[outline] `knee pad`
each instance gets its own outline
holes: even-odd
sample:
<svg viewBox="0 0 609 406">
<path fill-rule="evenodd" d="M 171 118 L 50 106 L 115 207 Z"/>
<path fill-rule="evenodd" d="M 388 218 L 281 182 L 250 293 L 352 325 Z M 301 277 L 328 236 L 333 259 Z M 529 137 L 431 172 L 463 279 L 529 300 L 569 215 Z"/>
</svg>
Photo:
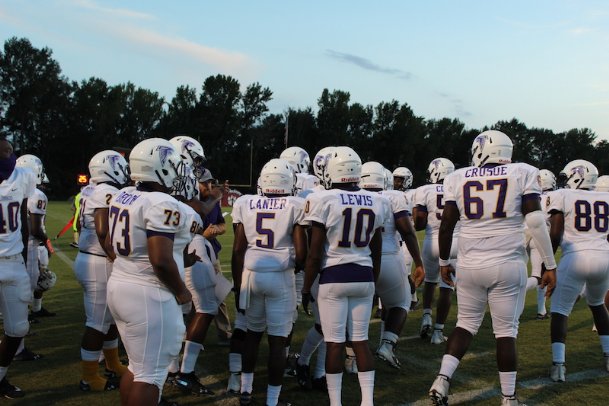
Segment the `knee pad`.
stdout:
<svg viewBox="0 0 609 406">
<path fill-rule="evenodd" d="M 27 319 L 18 322 L 11 326 L 5 324 L 5 335 L 13 337 L 25 337 L 29 330 L 29 323 Z"/>
</svg>

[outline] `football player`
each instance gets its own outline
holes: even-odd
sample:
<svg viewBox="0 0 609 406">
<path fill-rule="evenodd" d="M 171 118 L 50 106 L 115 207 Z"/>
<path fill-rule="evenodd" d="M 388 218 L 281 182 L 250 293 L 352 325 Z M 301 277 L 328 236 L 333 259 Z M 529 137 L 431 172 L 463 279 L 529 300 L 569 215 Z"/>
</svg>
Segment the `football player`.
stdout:
<svg viewBox="0 0 609 406">
<path fill-rule="evenodd" d="M 599 176 L 595 185 L 595 189 L 596 191 L 605 192 L 609 192 L 609 175 L 602 175 L 604 176 Z M 609 310 L 609 289 L 605 297 L 605 305 Z"/>
<path fill-rule="evenodd" d="M 279 158 L 288 161 L 291 165 L 296 175 L 296 191 L 297 195 L 304 198 L 308 192 L 318 186 L 319 182 L 318 178 L 314 175 L 309 174 L 309 168 L 311 164 L 309 154 L 302 148 L 294 146 L 286 149 L 281 153 Z"/>
<path fill-rule="evenodd" d="M 122 189 L 111 199 L 109 208 L 110 240 L 116 256 L 107 287 L 108 305 L 124 343 L 129 359 L 128 371 L 122 375 L 120 389 L 122 405 L 153 405 L 157 403 L 167 376 L 169 364 L 179 353 L 185 329 L 180 305 L 191 302 L 191 295 L 184 283 L 181 269 L 175 261 L 173 249 L 175 235 L 186 227 L 186 217 L 176 199 L 168 194 L 184 174 L 182 159 L 170 142 L 157 138 L 151 138 L 138 143 L 130 153 L 129 162 L 132 180 L 136 182 L 136 186 Z"/>
<path fill-rule="evenodd" d="M 371 304 L 374 293 L 374 282 L 379 278 L 382 248 L 381 228 L 384 222 L 382 204 L 378 194 L 360 190 L 358 186 L 361 179 L 361 159 L 350 147 L 336 147 L 330 155 L 324 175 L 324 186 L 329 190 L 308 195 L 305 207 L 305 219 L 312 222 L 310 249 L 306 264 L 305 282 L 302 293 L 304 306 L 311 298 L 311 287 L 319 272 L 319 290 L 317 298 L 324 338 L 327 346 L 326 361 L 326 379 L 331 406 L 341 405 L 341 392 L 343 369 L 342 359 L 347 333 L 357 358 L 358 378 L 362 394 L 362 405 L 372 405 L 374 385 L 374 360 L 368 344 L 368 329 L 371 312 Z"/>
<path fill-rule="evenodd" d="M 437 405 L 447 404 L 449 383 L 456 368 L 469 347 L 483 320 L 487 304 L 490 310 L 496 342 L 497 363 L 502 396 L 502 405 L 511 406 L 520 404 L 515 394 L 517 359 L 516 346 L 519 318 L 524 307 L 527 273 L 523 223 L 527 224 L 530 233 L 541 254 L 547 270 L 542 277 L 542 287 L 547 285 L 549 295 L 553 290 L 556 278 L 556 265 L 545 219 L 545 213 L 541 210 L 539 197 L 541 193 L 538 169 L 523 163 L 511 163 L 513 144 L 509 137 L 500 131 L 488 130 L 477 136 L 472 145 L 472 166 L 459 169 L 447 176 L 444 181 L 444 208 L 439 232 L 440 270 L 443 281 L 453 287 L 454 269 L 450 262 L 453 229 L 457 222 L 461 222 L 457 260 L 457 296 L 458 306 L 457 325 L 449 336 L 439 373 L 429 391 L 432 402 Z"/>
<path fill-rule="evenodd" d="M 439 255 L 438 246 L 438 234 L 444 206 L 444 192 L 442 183 L 448 174 L 454 172 L 455 168 L 453 163 L 445 158 L 435 158 L 429 165 L 427 171 L 429 184 L 417 188 L 414 199 L 414 220 L 416 230 L 425 230 L 425 239 L 423 245 L 423 258 L 426 272 L 423 293 L 423 315 L 420 330 L 420 338 L 428 338 L 432 330 L 432 303 L 436 285 L 440 283 L 439 295 L 437 306 L 436 320 L 430 340 L 432 344 L 440 344 L 446 341 L 443 331 L 444 325 L 451 307 L 451 294 L 454 288 L 441 281 L 438 262 Z M 452 267 L 456 267 L 456 260 L 458 233 L 458 226 L 453 233 L 450 257 Z"/>
<path fill-rule="evenodd" d="M 362 167 L 360 186 L 365 190 L 373 192 L 379 192 L 385 212 L 383 216 L 385 220 L 382 227 L 382 256 L 380 276 L 376 282 L 376 293 L 380 298 L 383 304 L 385 314 L 380 345 L 376 352 L 376 356 L 398 370 L 402 366 L 395 353 L 395 348 L 407 316 L 411 300 L 410 290 L 406 265 L 396 237 L 398 233 L 406 243 L 415 263 L 415 283 L 421 284 L 425 274 L 416 236 L 413 226 L 409 218 L 405 198 L 402 192 L 393 190 L 383 191 L 387 184 L 387 174 L 385 169 L 379 162 L 366 162 Z"/>
<path fill-rule="evenodd" d="M 568 163 L 560 173 L 559 178 L 565 188 L 557 190 L 550 195 L 550 203 L 548 207 L 550 215 L 550 232 L 555 251 L 560 244 L 562 252 L 557 278 L 557 283 L 551 304 L 551 334 L 553 362 L 550 371 L 550 378 L 556 382 L 565 382 L 565 347 L 568 317 L 584 285 L 586 286 L 586 300 L 593 316 L 604 355 L 604 367 L 609 373 L 609 314 L 604 304 L 605 295 L 609 287 L 609 244 L 607 240 L 609 225 L 609 193 L 593 191 L 598 174 L 597 168 L 586 160 L 575 160 Z"/>
<path fill-rule="evenodd" d="M 249 195 L 241 199 L 233 209 L 233 222 L 237 225 L 233 245 L 232 268 L 235 291 L 239 292 L 239 308 L 245 311 L 247 322 L 247 331 L 243 356 L 243 370 L 241 376 L 241 405 L 250 404 L 256 359 L 262 334 L 267 330 L 269 346 L 267 399 L 266 405 L 277 406 L 283 378 L 286 340 L 292 329 L 293 310 L 296 306 L 294 270 L 303 268 L 307 244 L 304 216 L 304 200 L 294 196 L 295 184 L 295 175 L 289 162 L 283 159 L 271 159 L 262 169 L 260 175 L 261 196 Z"/>
<path fill-rule="evenodd" d="M 3 322 L 5 334 L 0 343 L 0 395 L 9 398 L 19 398 L 24 396 L 24 392 L 20 388 L 9 383 L 7 376 L 7 370 L 23 338 L 29 330 L 28 315 L 28 305 L 32 298 L 29 276 L 25 266 L 27 257 L 27 245 L 29 236 L 27 224 L 27 210 L 28 198 L 34 195 L 36 186 L 36 175 L 26 168 L 16 168 L 16 157 L 13 152 L 13 146 L 5 139 L 0 139 L 0 208 L 3 218 L 8 220 L 0 225 L 0 302 L 0 311 L 3 316 Z"/>
<path fill-rule="evenodd" d="M 80 389 L 86 391 L 99 391 L 115 389 L 119 384 L 113 379 L 107 379 L 98 373 L 98 361 L 103 351 L 107 370 L 117 377 L 121 377 L 126 369 L 119 360 L 118 347 L 118 331 L 107 305 L 107 282 L 112 270 L 112 262 L 116 257 L 109 240 L 109 227 L 108 218 L 110 201 L 118 191 L 129 183 L 129 167 L 124 157 L 116 151 L 104 150 L 94 155 L 88 165 L 91 183 L 82 190 L 81 194 L 79 223 L 80 221 L 79 250 L 74 263 L 75 276 L 84 291 L 85 329 L 81 343 L 81 358 L 82 378 L 80 382 Z"/>
</svg>

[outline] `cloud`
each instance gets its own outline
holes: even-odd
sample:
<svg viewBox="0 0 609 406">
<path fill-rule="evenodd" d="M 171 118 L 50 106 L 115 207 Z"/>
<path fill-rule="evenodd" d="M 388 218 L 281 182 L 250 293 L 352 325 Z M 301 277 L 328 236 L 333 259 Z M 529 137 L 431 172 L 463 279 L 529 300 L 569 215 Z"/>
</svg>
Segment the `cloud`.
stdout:
<svg viewBox="0 0 609 406">
<path fill-rule="evenodd" d="M 328 49 L 326 51 L 326 55 L 343 62 L 353 64 L 363 69 L 385 74 L 397 77 L 401 79 L 408 80 L 412 78 L 412 73 L 398 69 L 385 67 L 379 65 L 366 58 L 355 55 L 340 52 Z"/>
<path fill-rule="evenodd" d="M 105 7 L 98 4 L 91 0 L 69 0 L 74 5 L 83 8 L 95 11 L 104 13 L 110 16 L 116 17 L 136 19 L 145 20 L 153 20 L 157 18 L 150 14 L 142 12 L 127 9 L 123 8 L 115 8 Z"/>
<path fill-rule="evenodd" d="M 440 97 L 447 100 L 452 106 L 453 111 L 457 114 L 458 117 L 470 117 L 474 115 L 465 108 L 463 100 L 459 98 L 451 96 L 450 94 L 443 92 L 436 91 L 436 94 Z"/>
<path fill-rule="evenodd" d="M 593 32 L 594 30 L 590 28 L 586 27 L 577 27 L 575 28 L 574 28 L 567 30 L 568 33 L 575 36 L 579 36 L 587 34 Z"/>
</svg>

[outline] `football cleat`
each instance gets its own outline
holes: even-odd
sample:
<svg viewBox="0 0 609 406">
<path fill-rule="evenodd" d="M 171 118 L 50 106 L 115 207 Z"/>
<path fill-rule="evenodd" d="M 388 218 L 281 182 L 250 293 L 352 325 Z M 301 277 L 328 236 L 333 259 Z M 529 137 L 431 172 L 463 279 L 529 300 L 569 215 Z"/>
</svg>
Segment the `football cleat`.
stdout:
<svg viewBox="0 0 609 406">
<path fill-rule="evenodd" d="M 227 393 L 234 394 L 238 394 L 240 393 L 241 383 L 241 373 L 239 372 L 231 372 L 229 376 L 227 389 Z"/>
<path fill-rule="evenodd" d="M 296 377 L 297 375 L 297 362 L 301 354 L 297 353 L 289 353 L 287 359 L 286 366 L 284 372 L 284 377 Z"/>
<path fill-rule="evenodd" d="M 179 404 L 178 403 L 167 399 L 163 397 L 161 397 L 161 399 L 159 401 L 158 406 L 179 406 Z"/>
<path fill-rule="evenodd" d="M 200 382 L 194 371 L 190 373 L 180 373 L 176 376 L 174 381 L 174 385 L 184 391 L 198 396 L 203 395 L 214 395 L 214 392 L 202 384 Z"/>
<path fill-rule="evenodd" d="M 25 394 L 20 388 L 9 383 L 9 382 L 5 376 L 0 382 L 0 395 L 6 398 L 10 399 L 21 398 L 25 396 Z"/>
<path fill-rule="evenodd" d="M 15 355 L 13 359 L 15 361 L 33 361 L 41 359 L 43 356 L 40 354 L 35 353 L 29 350 L 28 348 L 24 347 L 24 348 L 20 353 Z"/>
<path fill-rule="evenodd" d="M 566 372 L 566 368 L 564 364 L 560 363 L 553 363 L 553 364 L 550 369 L 550 379 L 555 382 L 565 382 L 566 378 L 565 377 Z"/>
<path fill-rule="evenodd" d="M 443 330 L 439 329 L 434 329 L 430 342 L 432 343 L 430 344 L 441 344 L 447 341 L 447 337 L 443 335 Z"/>
<path fill-rule="evenodd" d="M 304 389 L 310 390 L 312 387 L 310 372 L 310 366 L 305 364 L 306 365 L 302 365 L 297 363 L 296 367 L 297 377 L 298 384 Z"/>
<path fill-rule="evenodd" d="M 536 320 L 545 320 L 549 318 L 549 315 L 546 313 L 543 314 L 539 313 L 536 316 Z"/>
<path fill-rule="evenodd" d="M 325 392 L 327 392 L 327 384 L 326 377 L 325 375 L 318 378 L 313 378 L 312 381 L 312 388 L 318 390 Z"/>
<path fill-rule="evenodd" d="M 442 375 L 438 375 L 429 391 L 429 396 L 431 401 L 433 405 L 438 406 L 448 406 L 448 393 L 450 384 L 449 380 L 446 376 Z"/>
<path fill-rule="evenodd" d="M 518 399 L 515 395 L 509 396 L 502 395 L 502 401 L 501 405 L 504 406 L 525 406 L 527 405 L 523 403 L 518 400 Z"/>
<path fill-rule="evenodd" d="M 345 359 L 345 369 L 347 373 L 352 374 L 357 374 L 358 372 L 356 357 L 354 356 L 347 355 Z"/>
<path fill-rule="evenodd" d="M 242 392 L 240 395 L 240 406 L 248 406 L 252 404 L 252 394 L 248 392 Z"/>
<path fill-rule="evenodd" d="M 431 314 L 427 313 L 424 313 L 422 319 L 420 331 L 420 337 L 424 339 L 425 338 L 429 337 L 429 336 L 432 331 L 432 319 Z"/>
<path fill-rule="evenodd" d="M 31 315 L 34 317 L 32 318 L 47 317 L 53 317 L 57 315 L 55 314 L 57 313 L 48 311 L 46 308 L 43 307 L 42 306 L 40 310 L 35 312 L 31 312 Z"/>
<path fill-rule="evenodd" d="M 382 340 L 382 343 L 377 350 L 376 353 L 377 358 L 386 362 L 391 366 L 397 369 L 401 369 L 401 364 L 399 360 L 396 356 L 394 352 L 395 344 L 388 340 Z"/>
<path fill-rule="evenodd" d="M 175 383 L 176 376 L 180 373 L 178 372 L 168 372 L 168 375 L 165 382 L 166 385 L 174 385 Z M 111 370 L 110 372 L 113 374 L 113 373 Z M 106 376 L 110 376 L 108 375 L 106 374 Z M 109 371 L 108 369 L 107 371 Z"/>
<path fill-rule="evenodd" d="M 105 383 L 103 388 L 94 389 L 89 383 L 83 380 L 79 381 L 79 386 L 80 390 L 85 392 L 94 391 L 110 391 L 118 389 L 120 385 L 120 378 L 112 377 L 114 378 L 108 378 Z"/>
</svg>

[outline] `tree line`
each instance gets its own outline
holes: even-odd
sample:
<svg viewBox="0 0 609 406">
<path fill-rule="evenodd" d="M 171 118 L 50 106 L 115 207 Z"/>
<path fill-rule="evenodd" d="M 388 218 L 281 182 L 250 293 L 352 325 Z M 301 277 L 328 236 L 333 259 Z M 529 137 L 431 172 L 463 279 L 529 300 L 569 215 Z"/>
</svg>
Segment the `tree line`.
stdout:
<svg viewBox="0 0 609 406">
<path fill-rule="evenodd" d="M 242 86 L 236 78 L 221 74 L 207 77 L 199 90 L 186 85 L 178 87 L 172 99 L 167 101 L 155 91 L 138 87 L 131 83 L 110 85 L 100 78 L 92 77 L 80 82 L 72 81 L 63 75 L 59 63 L 53 59 L 51 48 L 35 48 L 28 39 L 12 37 L 6 41 L 0 55 L 0 134 L 11 140 L 18 154 L 33 153 L 42 159 L 51 182 L 51 197 L 64 198 L 77 191 L 76 174 L 86 172 L 89 159 L 102 149 L 127 150 L 143 139 L 151 137 L 170 138 L 177 135 L 188 135 L 200 141 L 205 150 L 208 166 L 216 177 L 242 185 L 255 184 L 257 174 L 266 161 L 279 155 L 285 147 L 286 119 L 288 115 L 288 146 L 298 145 L 308 151 L 312 159 L 317 150 L 329 145 L 348 145 L 359 153 L 363 161 L 376 160 L 391 169 L 404 165 L 413 171 L 415 186 L 425 183 L 427 165 L 436 157 L 450 158 L 458 168 L 469 164 L 469 149 L 476 134 L 487 129 L 502 130 L 514 140 L 514 160 L 548 169 L 557 174 L 569 160 L 581 158 L 593 162 L 602 174 L 609 173 L 609 141 L 597 141 L 594 132 L 586 128 L 556 133 L 544 128 L 532 128 L 515 118 L 495 123 L 480 129 L 469 129 L 457 118 L 429 119 L 416 115 L 408 104 L 393 100 L 373 106 L 352 101 L 348 91 L 323 89 L 315 107 L 291 108 L 280 114 L 270 113 L 268 106 L 274 92 L 258 83 Z"/>
</svg>

